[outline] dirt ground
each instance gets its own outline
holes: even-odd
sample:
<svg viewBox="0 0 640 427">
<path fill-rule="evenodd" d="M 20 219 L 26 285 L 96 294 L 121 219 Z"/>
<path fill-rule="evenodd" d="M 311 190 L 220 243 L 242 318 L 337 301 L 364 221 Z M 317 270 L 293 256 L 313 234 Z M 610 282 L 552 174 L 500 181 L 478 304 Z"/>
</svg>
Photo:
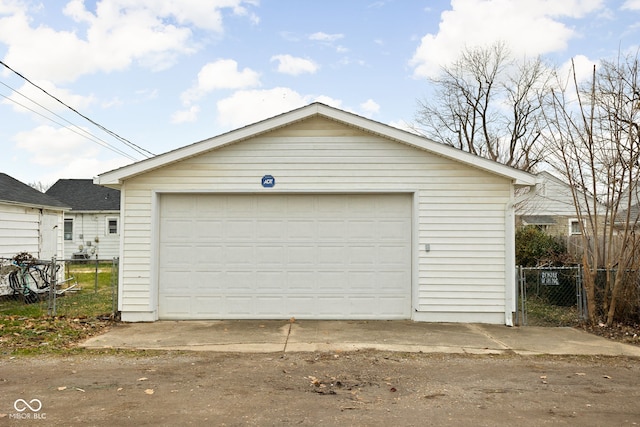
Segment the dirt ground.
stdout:
<svg viewBox="0 0 640 427">
<path fill-rule="evenodd" d="M 548 425 L 619 426 L 640 424 L 640 361 L 621 357 L 481 356 L 360 351 L 347 353 L 325 353 L 249 354 L 173 352 L 99 353 L 88 352 L 75 356 L 3 357 L 0 361 L 0 425 L 33 425 L 105 425 L 220 425 L 225 426 L 314 425 L 415 426 L 455 424 L 459 426 Z"/>
</svg>

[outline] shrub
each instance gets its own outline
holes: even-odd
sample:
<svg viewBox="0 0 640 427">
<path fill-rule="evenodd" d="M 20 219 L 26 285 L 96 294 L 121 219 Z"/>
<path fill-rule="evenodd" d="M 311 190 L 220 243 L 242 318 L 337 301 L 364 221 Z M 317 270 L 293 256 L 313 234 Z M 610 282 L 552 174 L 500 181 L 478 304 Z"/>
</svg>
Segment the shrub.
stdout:
<svg viewBox="0 0 640 427">
<path fill-rule="evenodd" d="M 570 256 L 567 252 L 566 245 L 560 237 L 553 236 L 548 234 L 534 226 L 527 226 L 517 230 L 515 238 L 516 254 L 516 264 L 526 267 L 535 267 L 544 265 L 549 266 L 560 266 L 568 264 L 571 262 Z"/>
</svg>

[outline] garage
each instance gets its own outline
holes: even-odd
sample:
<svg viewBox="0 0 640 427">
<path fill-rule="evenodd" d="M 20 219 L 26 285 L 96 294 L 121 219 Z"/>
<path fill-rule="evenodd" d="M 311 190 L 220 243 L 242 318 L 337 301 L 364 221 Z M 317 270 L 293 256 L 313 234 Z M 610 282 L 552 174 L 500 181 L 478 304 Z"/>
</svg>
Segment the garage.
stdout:
<svg viewBox="0 0 640 427">
<path fill-rule="evenodd" d="M 515 307 L 515 280 L 514 205 L 518 202 L 517 189 L 537 184 L 535 176 L 370 119 L 317 102 L 103 174 L 94 179 L 94 183 L 121 190 L 121 248 L 118 296 L 118 309 L 124 322 L 191 319 L 406 319 L 417 321 L 512 324 Z"/>
<path fill-rule="evenodd" d="M 158 313 L 160 319 L 278 319 L 294 317 L 304 319 L 406 319 L 411 317 L 411 266 L 412 194 L 164 194 L 159 197 L 160 210 L 159 251 L 159 290 Z"/>
</svg>

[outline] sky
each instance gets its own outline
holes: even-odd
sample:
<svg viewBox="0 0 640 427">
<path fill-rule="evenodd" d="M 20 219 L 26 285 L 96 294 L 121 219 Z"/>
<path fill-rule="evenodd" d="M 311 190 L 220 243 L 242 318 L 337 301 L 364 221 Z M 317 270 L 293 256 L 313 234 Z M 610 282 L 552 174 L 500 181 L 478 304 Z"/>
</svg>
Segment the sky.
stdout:
<svg viewBox="0 0 640 427">
<path fill-rule="evenodd" d="M 602 58 L 615 58 L 620 51 L 636 54 L 640 46 L 640 0 L 205 0 L 82 0 L 58 1 L 0 0 L 0 61 L 0 103 L 0 170 L 23 182 L 50 185 L 62 178 L 89 178 L 155 154 L 160 154 L 318 101 L 405 130 L 414 122 L 419 100 L 429 95 L 429 79 L 457 57 L 462 49 L 503 41 L 517 59 L 541 56 L 550 63 L 565 68 L 572 59 L 586 71 Z M 41 89 L 58 98 L 61 103 L 46 95 Z"/>
</svg>

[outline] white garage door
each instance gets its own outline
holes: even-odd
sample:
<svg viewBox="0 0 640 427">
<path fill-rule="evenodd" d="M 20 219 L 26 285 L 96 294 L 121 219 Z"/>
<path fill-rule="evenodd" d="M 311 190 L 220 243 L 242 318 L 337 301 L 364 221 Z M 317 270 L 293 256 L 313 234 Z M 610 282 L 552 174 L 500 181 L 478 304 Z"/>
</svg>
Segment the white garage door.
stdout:
<svg viewBox="0 0 640 427">
<path fill-rule="evenodd" d="M 253 195 L 167 194 L 160 197 L 159 296 L 159 317 L 164 319 L 286 319 L 290 317 L 324 319 L 387 319 L 410 318 L 411 296 L 411 196 L 404 194 L 348 195 Z"/>
</svg>

